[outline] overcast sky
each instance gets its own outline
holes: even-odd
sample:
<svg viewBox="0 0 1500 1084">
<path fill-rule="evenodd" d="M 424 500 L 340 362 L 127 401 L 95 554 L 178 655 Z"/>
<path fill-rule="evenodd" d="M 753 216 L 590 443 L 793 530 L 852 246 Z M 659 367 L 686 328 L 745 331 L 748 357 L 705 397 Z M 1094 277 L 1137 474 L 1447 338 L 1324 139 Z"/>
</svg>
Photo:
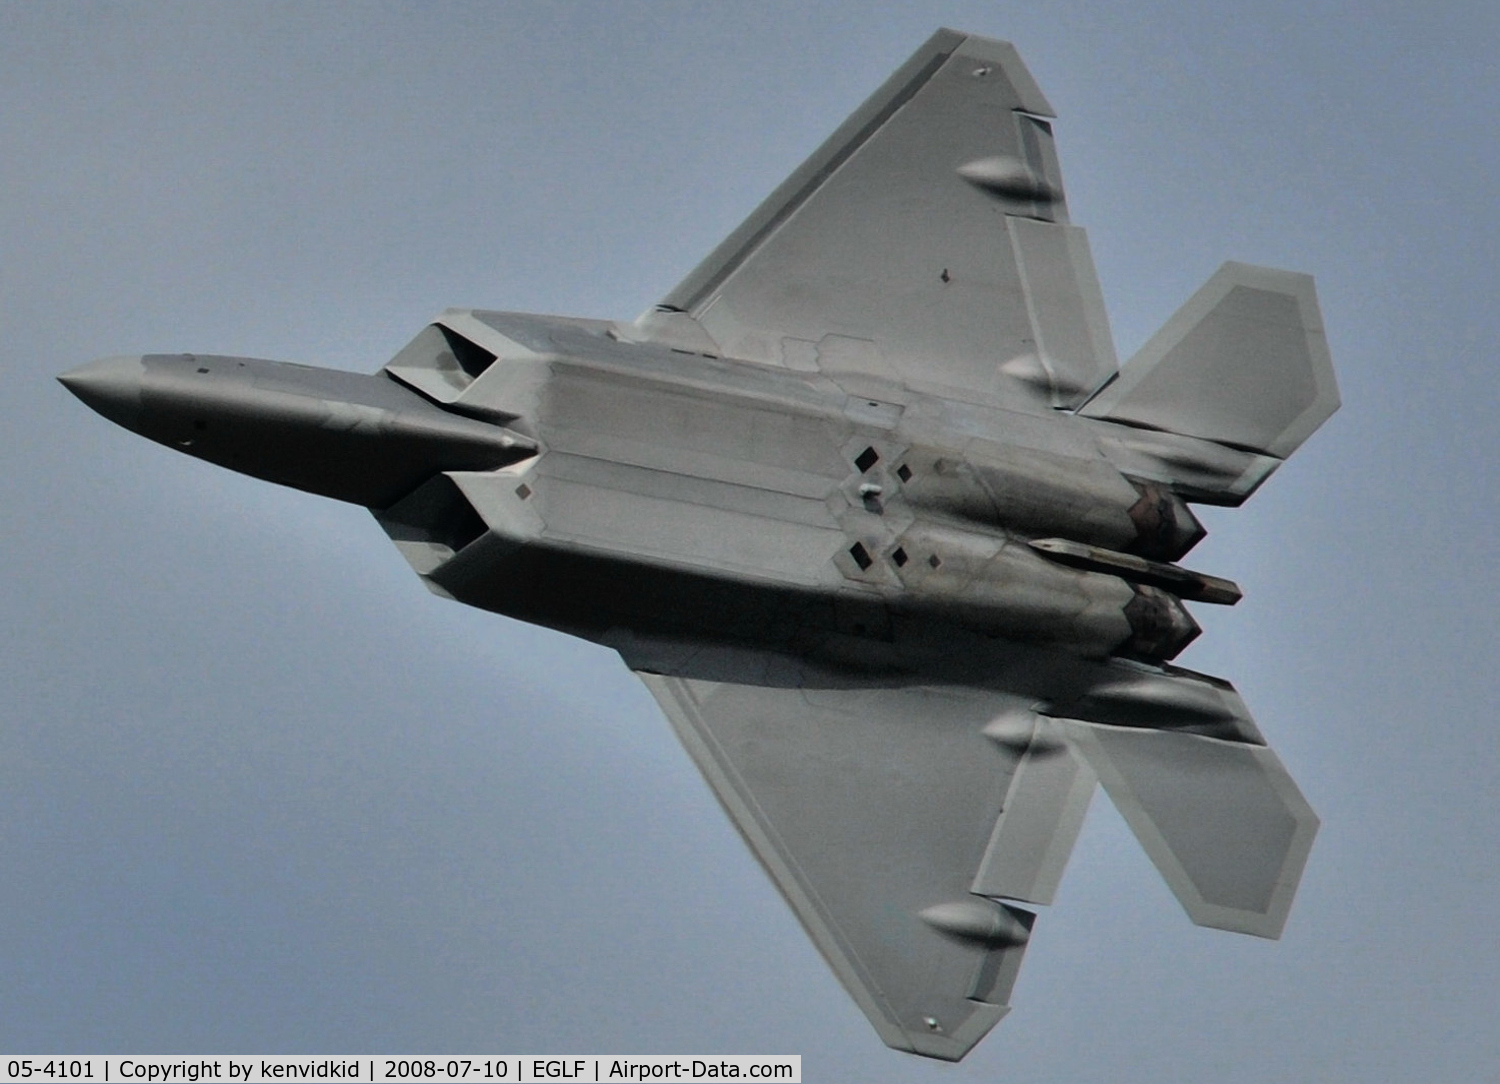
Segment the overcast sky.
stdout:
<svg viewBox="0 0 1500 1084">
<path fill-rule="evenodd" d="M 67 1052 L 801 1052 L 809 1081 L 1476 1081 L 1500 1066 L 1500 720 L 1496 720 L 1497 464 L 1500 7 L 1477 3 L 1181 2 L 886 3 L 882 4 L 0 4 L 0 636 L 0 1050 Z M 130 435 L 90 412 L 52 380 L 58 372 L 107 353 L 200 350 L 373 371 L 447 305 L 629 317 L 656 301 L 940 24 L 1013 40 L 1053 104 L 1073 220 L 1087 227 L 1122 358 L 1129 355 L 1226 258 L 1314 273 L 1345 407 L 1243 510 L 1213 513 L 1192 565 L 1240 581 L 1248 598 L 1230 611 L 1198 611 L 1207 633 L 1181 661 L 1233 680 L 1324 822 L 1284 938 L 1277 944 L 1193 927 L 1101 792 L 1054 905 L 1040 915 L 1007 1020 L 957 1068 L 885 1050 L 698 779 L 646 692 L 610 652 L 434 598 L 364 512 L 221 471 Z"/>
</svg>

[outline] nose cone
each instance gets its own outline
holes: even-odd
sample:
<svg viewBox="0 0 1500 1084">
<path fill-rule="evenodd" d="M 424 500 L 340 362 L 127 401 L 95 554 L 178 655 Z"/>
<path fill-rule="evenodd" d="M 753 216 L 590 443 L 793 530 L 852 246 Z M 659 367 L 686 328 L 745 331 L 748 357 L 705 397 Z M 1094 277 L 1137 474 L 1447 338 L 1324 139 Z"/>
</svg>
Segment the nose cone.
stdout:
<svg viewBox="0 0 1500 1084">
<path fill-rule="evenodd" d="M 99 360 L 64 373 L 57 378 L 68 390 L 97 412 L 127 429 L 136 432 L 141 410 L 141 391 L 145 367 L 141 356 L 116 356 Z"/>
</svg>

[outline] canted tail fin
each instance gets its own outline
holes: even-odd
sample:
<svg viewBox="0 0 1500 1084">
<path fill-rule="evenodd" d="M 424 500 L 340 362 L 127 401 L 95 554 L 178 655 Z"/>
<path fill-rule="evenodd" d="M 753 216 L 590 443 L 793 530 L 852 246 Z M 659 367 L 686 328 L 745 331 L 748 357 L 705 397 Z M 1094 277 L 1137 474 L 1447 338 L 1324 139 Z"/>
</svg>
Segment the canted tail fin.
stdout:
<svg viewBox="0 0 1500 1084">
<path fill-rule="evenodd" d="M 1084 415 L 1133 426 L 1192 437 L 1284 460 L 1341 405 L 1312 278 L 1303 274 L 1231 262 L 1225 263 L 1079 412 Z"/>
</svg>

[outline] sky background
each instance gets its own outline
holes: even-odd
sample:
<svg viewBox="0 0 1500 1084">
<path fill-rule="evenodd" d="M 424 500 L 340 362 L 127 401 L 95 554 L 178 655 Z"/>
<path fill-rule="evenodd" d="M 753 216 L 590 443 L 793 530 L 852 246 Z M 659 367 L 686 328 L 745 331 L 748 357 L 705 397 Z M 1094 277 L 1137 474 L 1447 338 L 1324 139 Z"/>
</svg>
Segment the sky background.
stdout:
<svg viewBox="0 0 1500 1084">
<path fill-rule="evenodd" d="M 1497 299 L 1500 7 L 1476 3 L 1158 2 L 906 3 L 883 4 L 0 4 L 0 1050 L 11 1052 L 802 1053 L 806 1081 L 1453 1081 L 1493 1079 L 1500 1066 L 1500 721 L 1496 717 Z M 1232 610 L 1197 608 L 1207 633 L 1180 661 L 1233 680 L 1324 822 L 1283 940 L 1275 943 L 1192 927 L 1101 791 L 1054 906 L 1041 914 L 1007 1019 L 957 1068 L 887 1051 L 839 986 L 694 772 L 645 690 L 608 651 L 437 599 L 425 591 L 365 512 L 212 468 L 110 426 L 55 384 L 54 374 L 104 354 L 186 351 L 261 356 L 372 372 L 447 305 L 631 318 L 666 292 L 940 24 L 1015 41 L 1053 106 L 1073 221 L 1087 227 L 1121 356 L 1128 357 L 1225 258 L 1314 273 L 1345 406 L 1243 510 L 1213 511 L 1192 565 L 1240 581 L 1248 598 Z"/>
</svg>

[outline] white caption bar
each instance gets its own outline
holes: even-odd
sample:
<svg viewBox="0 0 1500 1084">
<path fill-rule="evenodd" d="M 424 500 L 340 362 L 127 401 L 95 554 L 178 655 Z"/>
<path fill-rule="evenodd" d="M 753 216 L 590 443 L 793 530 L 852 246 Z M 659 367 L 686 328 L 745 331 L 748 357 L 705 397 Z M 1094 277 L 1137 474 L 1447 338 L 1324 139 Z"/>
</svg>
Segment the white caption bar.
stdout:
<svg viewBox="0 0 1500 1084">
<path fill-rule="evenodd" d="M 72 1056 L 0 1055 L 0 1084 L 198 1084 L 202 1082 L 335 1084 L 343 1081 L 416 1083 L 462 1081 L 474 1084 L 523 1084 L 566 1081 L 578 1083 L 742 1080 L 801 1084 L 801 1055 L 673 1055 L 377 1056 L 213 1056 L 179 1057 L 116 1055 Z"/>
</svg>

